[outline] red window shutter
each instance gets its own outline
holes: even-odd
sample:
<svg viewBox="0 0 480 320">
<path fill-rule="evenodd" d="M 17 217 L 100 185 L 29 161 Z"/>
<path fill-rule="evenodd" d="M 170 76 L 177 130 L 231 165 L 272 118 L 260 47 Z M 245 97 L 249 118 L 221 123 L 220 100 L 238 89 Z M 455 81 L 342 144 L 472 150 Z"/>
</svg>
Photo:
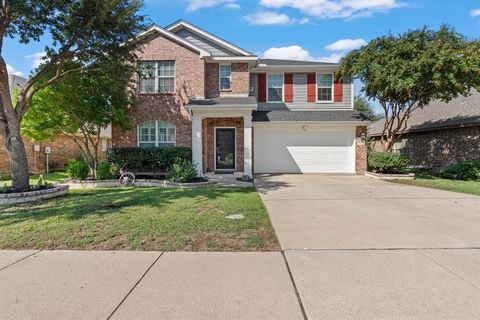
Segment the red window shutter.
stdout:
<svg viewBox="0 0 480 320">
<path fill-rule="evenodd" d="M 284 81 L 285 95 L 284 100 L 285 98 L 285 102 L 293 102 L 293 74 L 286 74 L 288 73 L 284 74 Z"/>
<path fill-rule="evenodd" d="M 343 86 L 342 79 L 337 79 L 339 80 L 335 80 L 334 85 L 334 102 L 343 102 Z"/>
<path fill-rule="evenodd" d="M 316 102 L 317 98 L 316 89 L 316 75 L 313 73 L 309 74 L 307 74 L 307 101 L 310 102 Z"/>
<path fill-rule="evenodd" d="M 258 96 L 257 98 L 258 102 L 266 102 L 266 74 L 258 74 L 258 83 L 257 88 L 258 92 Z"/>
</svg>

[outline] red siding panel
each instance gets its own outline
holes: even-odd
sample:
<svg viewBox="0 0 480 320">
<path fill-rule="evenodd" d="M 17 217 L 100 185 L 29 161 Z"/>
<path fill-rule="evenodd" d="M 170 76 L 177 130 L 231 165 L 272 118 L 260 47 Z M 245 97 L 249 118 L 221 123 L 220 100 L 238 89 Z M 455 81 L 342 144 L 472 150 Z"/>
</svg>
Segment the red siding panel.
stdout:
<svg viewBox="0 0 480 320">
<path fill-rule="evenodd" d="M 293 74 L 287 74 L 287 72 L 284 76 L 284 81 L 285 97 L 284 95 L 285 102 L 293 102 Z"/>
<path fill-rule="evenodd" d="M 266 74 L 258 74 L 258 84 L 257 86 L 258 90 L 258 94 L 257 101 L 260 102 L 266 102 Z"/>
<path fill-rule="evenodd" d="M 316 74 L 314 73 L 310 73 L 312 74 L 307 74 L 307 101 L 310 102 L 316 102 L 317 98 L 316 89 Z"/>
<path fill-rule="evenodd" d="M 335 80 L 334 85 L 334 102 L 343 102 L 343 84 L 341 79 L 337 80 Z"/>
</svg>

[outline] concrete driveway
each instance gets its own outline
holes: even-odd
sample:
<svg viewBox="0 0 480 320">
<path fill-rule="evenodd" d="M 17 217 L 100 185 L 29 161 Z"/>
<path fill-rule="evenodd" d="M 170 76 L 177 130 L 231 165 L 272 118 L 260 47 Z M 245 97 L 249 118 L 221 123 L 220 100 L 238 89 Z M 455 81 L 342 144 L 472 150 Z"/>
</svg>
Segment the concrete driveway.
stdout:
<svg viewBox="0 0 480 320">
<path fill-rule="evenodd" d="M 257 177 L 256 186 L 267 208 L 286 258 L 308 319 L 479 319 L 480 313 L 480 197 L 411 186 L 389 183 L 360 176 L 304 175 L 274 175 Z"/>
</svg>

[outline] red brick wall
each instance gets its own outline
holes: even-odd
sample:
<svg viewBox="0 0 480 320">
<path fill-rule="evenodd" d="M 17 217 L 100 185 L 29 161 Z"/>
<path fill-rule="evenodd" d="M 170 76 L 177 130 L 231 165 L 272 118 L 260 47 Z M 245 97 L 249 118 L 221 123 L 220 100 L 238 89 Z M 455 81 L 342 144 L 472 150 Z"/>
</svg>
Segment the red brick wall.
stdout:
<svg viewBox="0 0 480 320">
<path fill-rule="evenodd" d="M 219 87 L 219 64 L 217 63 L 206 63 L 205 68 L 205 93 L 206 97 L 214 97 L 219 95 L 220 94 Z"/>
<path fill-rule="evenodd" d="M 249 95 L 249 70 L 248 63 L 232 63 L 231 68 L 231 73 L 232 83 L 231 90 L 232 94 L 244 94 Z"/>
<path fill-rule="evenodd" d="M 152 34 L 144 39 L 137 54 L 140 60 L 158 61 L 165 60 L 175 60 L 175 66 L 176 94 L 138 94 L 134 108 L 130 108 L 130 112 L 134 119 L 132 130 L 127 131 L 123 131 L 118 127 L 112 127 L 113 146 L 118 147 L 130 147 L 137 146 L 137 131 L 138 125 L 146 121 L 159 120 L 167 121 L 176 125 L 177 139 L 177 145 L 191 147 L 191 120 L 189 114 L 184 105 L 188 103 L 189 99 L 194 96 L 202 97 L 205 96 L 205 69 L 206 65 L 197 52 L 191 50 L 158 34 Z"/>
<path fill-rule="evenodd" d="M 355 141 L 356 145 L 356 174 L 360 174 L 364 173 L 367 169 L 367 146 L 366 142 L 362 141 L 361 136 L 362 133 L 367 134 L 367 127 L 365 126 L 357 126 L 356 129 Z"/>
<path fill-rule="evenodd" d="M 57 136 L 56 138 L 51 140 L 34 142 L 24 137 L 23 140 L 25 145 L 30 173 L 41 173 L 45 171 L 46 167 L 46 158 L 44 150 L 47 146 L 51 148 L 51 153 L 49 156 L 49 163 L 51 167 L 54 161 L 58 166 L 58 168 L 49 168 L 52 170 L 63 170 L 68 160 L 72 158 L 80 158 L 81 154 L 78 146 L 73 141 L 73 140 L 65 136 Z M 10 169 L 8 157 L 2 138 L 0 136 L 0 173 L 5 174 L 10 174 Z M 34 145 L 39 145 L 41 148 L 41 152 L 34 152 Z M 99 145 L 99 155 L 102 160 L 101 143 Z"/>
<path fill-rule="evenodd" d="M 203 172 L 213 172 L 215 169 L 215 142 L 214 144 L 215 127 L 236 127 L 236 171 L 244 171 L 244 164 L 243 160 L 244 156 L 244 150 L 243 145 L 244 141 L 243 130 L 243 118 L 209 118 L 203 120 L 203 127 L 202 131 L 203 143 Z"/>
</svg>

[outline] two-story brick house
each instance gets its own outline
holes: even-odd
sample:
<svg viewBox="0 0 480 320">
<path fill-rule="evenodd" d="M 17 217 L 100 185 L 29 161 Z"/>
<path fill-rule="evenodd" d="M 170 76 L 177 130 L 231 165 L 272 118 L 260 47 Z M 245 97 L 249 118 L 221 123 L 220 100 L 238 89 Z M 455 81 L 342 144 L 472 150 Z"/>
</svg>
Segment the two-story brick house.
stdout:
<svg viewBox="0 0 480 320">
<path fill-rule="evenodd" d="M 316 62 L 263 59 L 181 19 L 164 28 L 154 25 L 138 36 L 140 41 L 136 107 L 131 111 L 134 117 L 133 129 L 126 132 L 114 127 L 112 137 L 114 147 L 140 146 L 187 146 L 192 148 L 192 157 L 200 174 L 211 172 L 235 172 L 251 176 L 255 173 L 350 173 L 361 172 L 366 169 L 366 147 L 364 141 L 367 122 L 363 116 L 353 110 L 353 84 L 347 79 L 337 79 L 335 73 L 338 69 L 338 64 Z"/>
</svg>

